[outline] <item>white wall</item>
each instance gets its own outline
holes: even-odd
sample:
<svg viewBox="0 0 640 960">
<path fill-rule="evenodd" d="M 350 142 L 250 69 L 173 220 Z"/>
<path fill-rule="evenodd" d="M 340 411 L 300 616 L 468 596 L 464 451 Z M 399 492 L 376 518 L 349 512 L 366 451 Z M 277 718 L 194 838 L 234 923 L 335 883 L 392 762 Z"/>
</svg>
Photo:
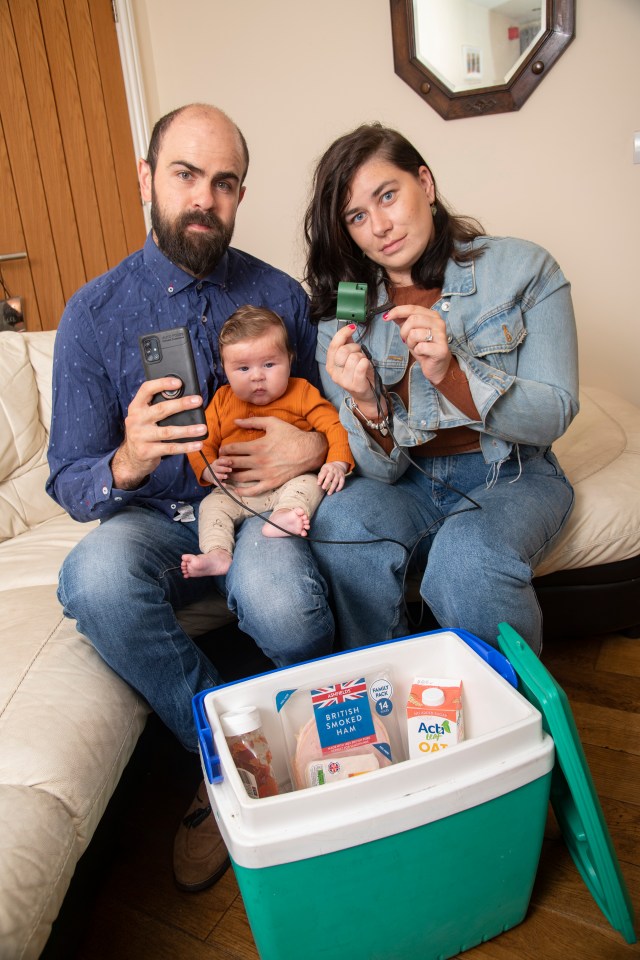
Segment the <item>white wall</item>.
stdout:
<svg viewBox="0 0 640 960">
<path fill-rule="evenodd" d="M 247 194 L 239 213 L 234 243 L 300 277 L 304 262 L 301 226 L 313 165 L 331 140 L 363 121 L 378 120 L 398 128 L 421 149 L 437 178 L 440 191 L 458 211 L 479 217 L 489 233 L 524 236 L 551 249 L 572 282 L 579 332 L 582 382 L 613 388 L 640 404 L 640 315 L 637 292 L 640 287 L 640 164 L 632 164 L 633 131 L 640 130 L 640 3 L 636 0 L 577 0 L 577 37 L 519 112 L 445 122 L 393 72 L 389 0 L 194 0 L 132 0 L 148 108 L 152 122 L 170 109 L 197 99 L 219 104 L 244 130 L 252 155 Z"/>
</svg>

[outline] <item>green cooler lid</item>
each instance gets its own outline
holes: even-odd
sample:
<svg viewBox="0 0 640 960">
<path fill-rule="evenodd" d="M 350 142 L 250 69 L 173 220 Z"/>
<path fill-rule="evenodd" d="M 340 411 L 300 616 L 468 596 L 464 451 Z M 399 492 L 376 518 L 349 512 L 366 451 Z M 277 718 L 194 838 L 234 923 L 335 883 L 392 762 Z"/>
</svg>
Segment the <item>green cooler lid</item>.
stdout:
<svg viewBox="0 0 640 960">
<path fill-rule="evenodd" d="M 501 650 L 511 663 L 519 677 L 521 693 L 541 711 L 544 727 L 554 740 L 556 756 L 551 785 L 551 802 L 565 841 L 581 875 L 599 907 L 613 927 L 620 932 L 628 943 L 636 942 L 633 908 L 578 734 L 567 696 L 530 648 L 511 626 L 503 622 L 499 625 L 498 642 Z"/>
</svg>

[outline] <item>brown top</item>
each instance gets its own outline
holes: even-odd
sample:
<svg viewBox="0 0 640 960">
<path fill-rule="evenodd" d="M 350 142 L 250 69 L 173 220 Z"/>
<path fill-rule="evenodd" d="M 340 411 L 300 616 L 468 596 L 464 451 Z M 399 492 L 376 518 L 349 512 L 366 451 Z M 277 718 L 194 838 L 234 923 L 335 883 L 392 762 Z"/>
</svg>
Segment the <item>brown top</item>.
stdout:
<svg viewBox="0 0 640 960">
<path fill-rule="evenodd" d="M 411 448 L 412 455 L 423 457 L 448 456 L 480 449 L 478 433 L 464 426 L 437 431 L 432 440 Z M 472 420 L 481 420 L 472 397 L 466 376 L 458 364 L 457 358 L 453 356 L 445 378 L 435 389 Z M 389 297 L 395 305 L 413 304 L 429 308 L 437 301 L 441 293 L 440 289 L 423 289 L 412 285 L 389 289 Z M 410 370 L 416 361 L 411 358 L 402 380 L 391 386 L 408 410 L 408 399 Z M 382 448 L 388 453 L 393 449 L 393 441 L 391 437 L 381 437 L 380 432 L 370 429 L 365 426 L 368 433 L 375 438 Z"/>
</svg>

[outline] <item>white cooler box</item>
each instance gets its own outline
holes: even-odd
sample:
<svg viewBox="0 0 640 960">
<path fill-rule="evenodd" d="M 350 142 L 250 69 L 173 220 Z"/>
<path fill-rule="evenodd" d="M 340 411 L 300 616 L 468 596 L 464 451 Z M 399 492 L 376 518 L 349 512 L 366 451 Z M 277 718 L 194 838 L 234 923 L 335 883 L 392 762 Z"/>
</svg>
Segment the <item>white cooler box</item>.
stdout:
<svg viewBox="0 0 640 960">
<path fill-rule="evenodd" d="M 443 960 L 520 922 L 526 913 L 541 851 L 554 757 L 553 739 L 543 730 L 540 712 L 486 661 L 487 656 L 517 683 L 509 664 L 497 653 L 463 631 L 443 630 L 377 645 L 275 671 L 198 694 L 194 702 L 209 797 L 232 861 L 261 960 L 304 960 L 316 950 L 327 960 L 390 960 L 417 956 L 424 960 Z M 433 756 L 408 760 L 348 780 L 257 800 L 249 797 L 233 763 L 221 729 L 220 714 L 251 705 L 258 706 L 273 755 L 274 772 L 282 790 L 291 790 L 281 724 L 275 705 L 276 692 L 358 677 L 384 664 L 391 664 L 395 703 L 402 716 L 413 677 L 461 678 L 463 682 L 465 741 Z"/>
</svg>

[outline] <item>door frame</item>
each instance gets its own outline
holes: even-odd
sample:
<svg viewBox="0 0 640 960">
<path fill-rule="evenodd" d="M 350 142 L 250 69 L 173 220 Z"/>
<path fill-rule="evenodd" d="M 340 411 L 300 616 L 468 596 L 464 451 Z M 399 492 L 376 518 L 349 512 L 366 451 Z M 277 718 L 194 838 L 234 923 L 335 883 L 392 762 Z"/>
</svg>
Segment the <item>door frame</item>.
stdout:
<svg viewBox="0 0 640 960">
<path fill-rule="evenodd" d="M 132 136 L 136 159 L 146 156 L 150 137 L 150 127 L 140 64 L 139 50 L 131 0 L 112 0 L 119 48 Z M 143 211 L 146 227 L 150 230 L 150 202 L 143 202 Z"/>
</svg>

